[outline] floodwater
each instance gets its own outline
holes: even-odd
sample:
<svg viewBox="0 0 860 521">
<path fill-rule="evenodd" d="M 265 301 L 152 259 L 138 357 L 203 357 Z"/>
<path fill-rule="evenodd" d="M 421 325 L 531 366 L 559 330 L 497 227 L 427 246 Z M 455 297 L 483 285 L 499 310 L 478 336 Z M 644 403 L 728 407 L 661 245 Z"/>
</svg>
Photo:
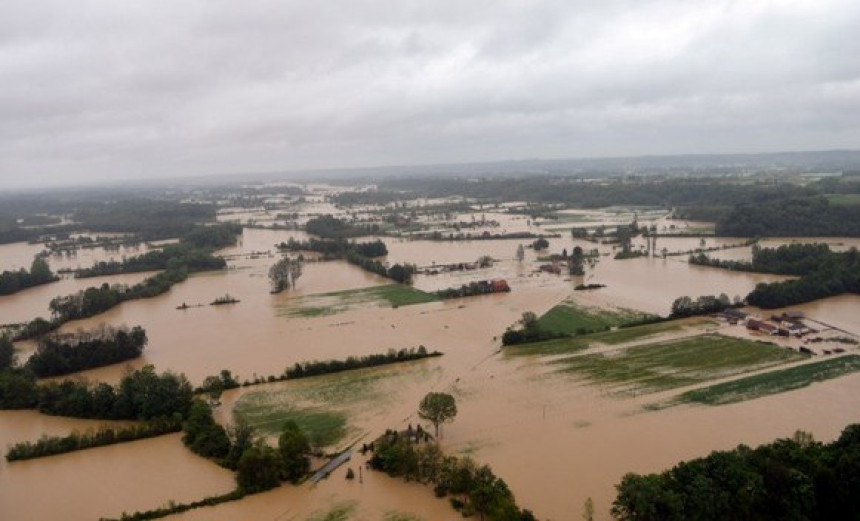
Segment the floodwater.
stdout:
<svg viewBox="0 0 860 521">
<path fill-rule="evenodd" d="M 247 229 L 239 245 L 222 251 L 231 267 L 223 272 L 196 274 L 160 297 L 124 303 L 103 315 L 65 325 L 65 331 L 105 324 L 143 325 L 150 340 L 143 358 L 129 365 L 137 367 L 145 363 L 186 374 L 194 384 L 226 367 L 241 379 L 280 373 L 295 362 L 377 353 L 422 344 L 446 355 L 425 363 L 432 368 L 397 386 L 397 398 L 381 411 L 362 418 L 360 429 L 374 434 L 415 421 L 416 403 L 429 390 L 452 390 L 458 398 L 457 421 L 444 427 L 443 443 L 449 451 L 471 454 L 479 463 L 488 463 L 511 487 L 521 505 L 533 509 L 540 519 L 579 518 L 584 501 L 592 496 L 600 519 L 606 519 L 615 485 L 626 471 L 657 472 L 685 459 L 741 443 L 758 444 L 804 429 L 827 441 L 857 419 L 860 374 L 780 395 L 717 408 L 687 406 L 642 414 L 649 397 L 619 399 L 552 373 L 532 358 L 501 356 L 498 336 L 527 310 L 540 314 L 571 295 L 585 305 L 624 307 L 665 314 L 677 296 L 714 294 L 745 295 L 759 282 L 782 278 L 688 265 L 684 256 L 613 261 L 611 248 L 565 237 L 551 240 L 548 252 L 527 251 L 523 264 L 514 259 L 518 241 L 428 242 L 386 238 L 389 262 L 408 262 L 420 265 L 472 262 L 484 254 L 499 260 L 491 269 L 417 277 L 416 288 L 430 290 L 501 276 L 510 282 L 512 293 L 393 308 L 364 305 L 338 314 L 315 317 L 294 317 L 283 311 L 303 296 L 391 283 L 343 262 L 307 263 L 295 290 L 271 296 L 266 273 L 278 256 L 273 245 L 289 238 L 306 239 L 301 232 Z M 87 519 L 156 507 L 170 500 L 185 501 L 226 492 L 234 487 L 230 473 L 187 452 L 176 434 L 156 439 L 0 466 L 0 519 Z M 302 519 L 336 505 L 355 505 L 351 519 L 378 520 L 390 512 L 411 512 L 429 520 L 460 519 L 445 501 L 434 498 L 432 489 L 364 471 L 363 482 L 345 480 L 343 467 L 317 486 L 285 487 L 237 502 L 175 516 L 184 519 Z M 607 285 L 601 290 L 573 292 L 576 279 L 536 272 L 538 256 L 578 246 L 604 253 L 583 280 Z M 42 433 L 60 434 L 102 423 L 44 417 L 35 413 L 0 412 L 0 444 L 36 438 Z M 816 319 L 859 334 L 860 297 L 850 295 L 798 306 Z M 28 320 L 50 300 L 38 288 L 0 299 L 1 314 Z M 84 372 L 88 378 L 116 382 L 124 371 L 121 365 Z M 243 393 L 266 386 L 226 392 L 218 418 L 229 423 L 231 405 Z M 699 239 L 659 238 L 658 248 L 697 248 Z M 206 304 L 227 292 L 241 301 L 234 305 L 210 306 Z M 11 255 L 26 259 L 28 245 L 10 245 L 0 250 Z M 708 246 L 740 242 L 732 239 L 707 239 Z M 84 284 L 117 281 L 113 277 L 79 281 Z M 196 308 L 175 310 L 183 302 Z M 50 291 L 52 297 L 70 291 Z"/>
</svg>

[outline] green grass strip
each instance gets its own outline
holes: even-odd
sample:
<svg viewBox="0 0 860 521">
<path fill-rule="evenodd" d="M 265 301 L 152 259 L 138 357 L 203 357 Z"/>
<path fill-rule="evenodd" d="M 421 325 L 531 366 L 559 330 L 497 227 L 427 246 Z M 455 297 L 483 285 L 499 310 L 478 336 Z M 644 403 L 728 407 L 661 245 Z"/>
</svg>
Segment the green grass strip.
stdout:
<svg viewBox="0 0 860 521">
<path fill-rule="evenodd" d="M 802 388 L 814 383 L 832 379 L 860 371 L 860 355 L 851 355 L 769 372 L 682 393 L 674 402 L 679 403 L 696 403 L 710 405 L 721 405 L 739 402 Z"/>
</svg>

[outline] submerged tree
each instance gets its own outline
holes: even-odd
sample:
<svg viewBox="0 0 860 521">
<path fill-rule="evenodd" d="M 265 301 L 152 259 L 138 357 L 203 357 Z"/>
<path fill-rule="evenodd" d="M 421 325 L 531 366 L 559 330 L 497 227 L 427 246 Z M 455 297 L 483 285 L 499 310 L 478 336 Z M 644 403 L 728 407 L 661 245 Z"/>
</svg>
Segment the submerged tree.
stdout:
<svg viewBox="0 0 860 521">
<path fill-rule="evenodd" d="M 429 421 L 434 425 L 436 438 L 438 438 L 439 429 L 439 425 L 453 420 L 457 413 L 457 409 L 454 397 L 447 393 L 429 392 L 422 400 L 419 405 L 419 417 Z"/>
<path fill-rule="evenodd" d="M 269 273 L 269 279 L 272 286 L 271 293 L 278 293 L 295 287 L 296 282 L 302 274 L 302 261 L 299 259 L 292 259 L 288 257 L 284 257 L 270 268 Z"/>
<path fill-rule="evenodd" d="M 524 248 L 522 244 L 519 244 L 516 251 L 516 257 L 517 261 L 521 263 L 524 259 L 525 257 L 525 253 Z"/>
</svg>

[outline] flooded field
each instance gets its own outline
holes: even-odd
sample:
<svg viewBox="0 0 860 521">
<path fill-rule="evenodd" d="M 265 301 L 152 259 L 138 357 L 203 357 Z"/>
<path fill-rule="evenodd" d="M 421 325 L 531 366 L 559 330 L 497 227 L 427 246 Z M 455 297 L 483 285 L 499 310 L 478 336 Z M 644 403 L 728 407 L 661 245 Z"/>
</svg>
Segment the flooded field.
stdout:
<svg viewBox="0 0 860 521">
<path fill-rule="evenodd" d="M 64 325 L 63 332 L 105 324 L 143 325 L 150 341 L 142 357 L 129 364 L 185 373 L 194 385 L 226 368 L 242 381 L 277 374 L 297 362 L 345 358 L 420 346 L 445 353 L 442 357 L 351 373 L 248 387 L 225 392 L 215 417 L 224 424 L 232 422 L 234 411 L 271 435 L 282 420 L 294 417 L 319 434 L 316 444 L 333 450 L 418 421 L 415 407 L 429 390 L 453 392 L 460 412 L 453 423 L 442 428 L 444 449 L 487 463 L 509 484 L 518 501 L 541 519 L 577 519 L 587 497 L 594 499 L 598 519 L 607 519 L 614 486 L 626 472 L 657 472 L 682 460 L 740 444 L 759 444 L 806 429 L 822 440 L 832 440 L 847 424 L 857 421 L 860 374 L 851 374 L 787 392 L 723 406 L 680 405 L 651 411 L 646 406 L 694 387 L 798 362 L 798 353 L 771 346 L 746 358 L 735 356 L 754 344 L 741 327 L 692 321 L 687 329 L 656 325 L 649 334 L 606 343 L 592 359 L 560 361 L 559 352 L 517 357 L 501 350 L 499 336 L 528 310 L 541 315 L 565 299 L 582 308 L 619 309 L 665 315 L 678 295 L 745 295 L 758 283 L 782 278 L 688 265 L 685 256 L 613 260 L 611 246 L 576 240 L 565 232 L 542 253 L 528 248 L 523 262 L 516 261 L 517 240 L 421 241 L 386 237 L 389 263 L 413 263 L 420 267 L 473 262 L 486 254 L 494 259 L 493 267 L 416 276 L 413 290 L 392 290 L 391 281 L 342 261 L 306 262 L 295 290 L 270 295 L 267 271 L 279 256 L 274 244 L 309 237 L 304 232 L 245 229 L 238 245 L 219 252 L 229 261 L 227 271 L 196 274 L 156 298 L 126 302 L 96 317 Z M 224 493 L 235 486 L 231 473 L 188 452 L 175 435 L 0 466 L 0 519 L 91 519 Z M 333 512 L 347 519 L 391 521 L 461 519 L 445 500 L 435 499 L 431 488 L 404 482 L 364 469 L 361 482 L 344 480 L 346 467 L 363 468 L 363 457 L 358 456 L 317 485 L 287 486 L 235 502 L 178 515 L 172 519 L 322 519 Z M 46 314 L 50 298 L 104 282 L 133 284 L 147 273 L 79 280 L 68 279 L 0 298 L 0 322 L 17 322 Z M 646 358 L 615 356 L 635 340 L 661 345 L 661 365 L 647 367 L 669 378 L 679 367 L 690 374 L 667 385 L 649 385 L 646 392 L 625 392 L 598 376 L 598 369 L 641 368 Z M 103 423 L 0 411 L 0 445 L 95 427 Z M 852 334 L 860 334 L 860 296 L 846 295 L 799 306 L 810 318 Z M 540 273 L 538 257 L 579 247 L 602 253 L 583 278 Z M 418 295 L 477 280 L 506 278 L 512 292 L 443 301 Z M 686 338 L 715 338 L 712 364 L 694 368 L 664 353 L 696 347 Z M 1 246 L 4 267 L 28 266 L 36 248 L 23 244 Z M 700 238 L 658 238 L 657 247 L 679 252 L 700 247 Z M 118 382 L 125 365 L 115 365 L 81 373 L 92 380 Z M 504 229 L 536 231 L 522 217 L 502 213 Z M 239 300 L 236 304 L 209 307 L 208 303 L 227 293 Z M 255 210 L 221 215 L 219 219 L 264 217 Z M 27 495 L 40 488 L 55 491 L 43 501 L 32 501 Z M 737 244 L 741 240 L 706 238 L 706 247 Z M 581 282 L 607 285 L 594 291 L 573 291 Z M 630 380 L 625 390 L 639 386 L 641 380 Z M 330 208 L 315 202 L 313 211 Z"/>
</svg>

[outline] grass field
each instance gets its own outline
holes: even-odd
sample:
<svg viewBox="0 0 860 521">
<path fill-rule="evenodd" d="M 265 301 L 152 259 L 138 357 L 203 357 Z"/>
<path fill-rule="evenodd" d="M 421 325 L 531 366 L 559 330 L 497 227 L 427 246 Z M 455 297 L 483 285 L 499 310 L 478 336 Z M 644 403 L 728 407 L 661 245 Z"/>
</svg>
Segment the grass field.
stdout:
<svg viewBox="0 0 860 521">
<path fill-rule="evenodd" d="M 832 194 L 826 196 L 830 204 L 834 206 L 853 206 L 860 205 L 860 194 Z"/>
<path fill-rule="evenodd" d="M 675 320 L 637 326 L 573 337 L 563 338 L 540 342 L 517 345 L 506 349 L 505 353 L 509 355 L 555 355 L 576 353 L 596 344 L 606 344 L 613 345 L 631 342 L 644 339 L 665 333 L 680 330 L 686 327 L 696 327 L 711 323 L 710 319 L 702 318 Z"/>
<path fill-rule="evenodd" d="M 737 338 L 706 334 L 673 341 L 647 344 L 609 353 L 595 353 L 572 356 L 550 362 L 562 372 L 573 375 L 590 383 L 607 386 L 618 393 L 629 393 L 652 392 L 676 388 L 761 369 L 804 359 L 805 355 L 796 352 Z"/>
<path fill-rule="evenodd" d="M 734 403 L 806 387 L 812 383 L 824 381 L 860 371 L 860 355 L 852 355 L 844 357 L 826 360 L 751 376 L 682 393 L 673 403 L 696 403 L 710 405 L 720 405 Z"/>
<path fill-rule="evenodd" d="M 343 312 L 349 309 L 361 306 L 388 307 L 395 307 L 432 302 L 439 300 L 435 295 L 415 289 L 409 286 L 398 284 L 391 284 L 381 286 L 310 295 L 286 301 L 278 307 L 278 314 L 282 316 L 316 317 L 330 315 Z"/>
<path fill-rule="evenodd" d="M 380 367 L 355 370 L 266 385 L 245 394 L 237 400 L 233 412 L 264 434 L 275 436 L 279 434 L 285 421 L 294 419 L 305 431 L 316 447 L 334 447 L 361 432 L 361 417 L 382 411 L 396 400 L 399 386 L 423 381 L 434 371 L 421 362 L 407 362 L 394 367 Z"/>
<path fill-rule="evenodd" d="M 657 317 L 636 311 L 623 309 L 615 311 L 596 308 L 587 308 L 577 305 L 573 302 L 568 300 L 553 307 L 539 319 L 538 324 L 542 330 L 557 333 L 576 335 L 581 335 L 641 321 Z"/>
</svg>

